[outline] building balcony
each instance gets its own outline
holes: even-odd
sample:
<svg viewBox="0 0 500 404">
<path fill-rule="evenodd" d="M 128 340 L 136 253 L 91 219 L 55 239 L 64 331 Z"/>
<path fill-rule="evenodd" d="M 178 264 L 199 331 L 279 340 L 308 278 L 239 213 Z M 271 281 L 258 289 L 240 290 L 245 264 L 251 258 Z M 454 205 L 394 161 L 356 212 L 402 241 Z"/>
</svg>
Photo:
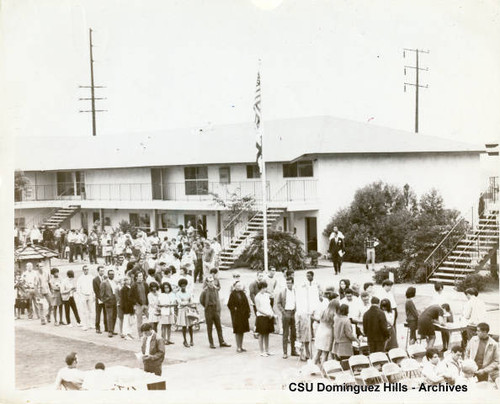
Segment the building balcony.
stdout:
<svg viewBox="0 0 500 404">
<path fill-rule="evenodd" d="M 160 201 L 187 202 L 209 202 L 213 204 L 215 194 L 222 200 L 229 200 L 234 194 L 238 197 L 253 196 L 257 202 L 261 202 L 263 193 L 261 180 L 253 180 L 225 183 L 202 180 L 193 180 L 176 183 L 150 184 L 152 183 L 77 184 L 37 185 L 29 185 L 21 192 L 16 193 L 15 201 L 18 207 L 35 202 L 63 201 L 78 204 L 82 201 L 151 202 Z M 267 182 L 266 192 L 267 201 L 277 204 L 291 202 L 298 203 L 315 202 L 317 198 L 317 179 L 287 179 L 280 182 Z"/>
</svg>

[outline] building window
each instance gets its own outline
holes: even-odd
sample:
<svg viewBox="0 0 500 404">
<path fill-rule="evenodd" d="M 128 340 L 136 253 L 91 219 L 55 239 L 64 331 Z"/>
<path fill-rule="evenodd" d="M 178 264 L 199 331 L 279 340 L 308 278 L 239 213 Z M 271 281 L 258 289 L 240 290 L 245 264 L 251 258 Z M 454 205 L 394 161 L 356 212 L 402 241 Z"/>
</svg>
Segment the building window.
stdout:
<svg viewBox="0 0 500 404">
<path fill-rule="evenodd" d="M 290 164 L 283 164 L 283 178 L 309 177 L 313 177 L 313 162 L 310 160 L 303 160 L 305 161 L 300 161 L 296 163 Z"/>
<path fill-rule="evenodd" d="M 143 214 L 133 213 L 129 213 L 129 223 L 135 227 L 137 228 L 144 229 L 149 229 L 150 227 L 150 219 L 149 214 L 145 213 Z"/>
<path fill-rule="evenodd" d="M 200 166 L 196 167 L 184 167 L 185 181 L 185 195 L 208 195 L 208 170 L 207 166 Z"/>
<path fill-rule="evenodd" d="M 230 184 L 231 182 L 230 171 L 230 167 L 220 167 L 219 170 L 219 179 L 221 184 Z"/>
<path fill-rule="evenodd" d="M 161 213 L 160 215 L 159 213 L 160 223 L 160 229 L 164 229 L 175 228 L 178 226 L 177 221 L 177 214 L 169 213 Z"/>
<path fill-rule="evenodd" d="M 251 179 L 260 178 L 260 173 L 259 168 L 257 164 L 252 164 L 254 165 L 247 165 L 246 167 L 247 175 L 247 179 Z"/>
<path fill-rule="evenodd" d="M 61 172 L 57 172 L 57 192 L 58 196 L 70 196 L 81 195 L 85 193 L 85 188 L 84 173 L 77 171 L 65 171 Z"/>
</svg>

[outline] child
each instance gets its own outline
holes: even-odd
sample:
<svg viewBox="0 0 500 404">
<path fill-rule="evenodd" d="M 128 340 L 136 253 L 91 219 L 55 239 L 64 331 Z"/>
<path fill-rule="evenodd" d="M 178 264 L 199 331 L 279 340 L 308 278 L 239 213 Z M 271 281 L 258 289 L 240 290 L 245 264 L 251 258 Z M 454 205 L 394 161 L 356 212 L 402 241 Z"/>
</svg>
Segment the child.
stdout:
<svg viewBox="0 0 500 404">
<path fill-rule="evenodd" d="M 103 256 L 105 259 L 105 265 L 111 265 L 112 263 L 112 249 L 111 242 L 109 239 L 106 241 L 106 245 L 103 248 Z"/>
</svg>

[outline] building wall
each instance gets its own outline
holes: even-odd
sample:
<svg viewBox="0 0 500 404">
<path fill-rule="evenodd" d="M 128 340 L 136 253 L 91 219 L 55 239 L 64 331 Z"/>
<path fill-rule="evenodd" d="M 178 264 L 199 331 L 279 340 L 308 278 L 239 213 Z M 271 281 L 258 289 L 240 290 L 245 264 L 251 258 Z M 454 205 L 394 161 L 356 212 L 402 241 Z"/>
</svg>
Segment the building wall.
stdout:
<svg viewBox="0 0 500 404">
<path fill-rule="evenodd" d="M 366 185 L 377 181 L 381 181 L 402 187 L 408 183 L 419 197 L 432 188 L 436 188 L 443 196 L 446 207 L 457 209 L 461 212 L 466 212 L 477 200 L 482 189 L 480 174 L 479 156 L 476 154 L 430 153 L 428 154 L 381 155 L 366 155 L 323 157 L 318 159 L 318 196 L 320 205 L 318 221 L 318 238 L 320 242 L 320 252 L 325 253 L 327 249 L 327 238 L 321 235 L 333 215 L 341 208 L 347 207 L 351 202 L 356 190 Z"/>
</svg>

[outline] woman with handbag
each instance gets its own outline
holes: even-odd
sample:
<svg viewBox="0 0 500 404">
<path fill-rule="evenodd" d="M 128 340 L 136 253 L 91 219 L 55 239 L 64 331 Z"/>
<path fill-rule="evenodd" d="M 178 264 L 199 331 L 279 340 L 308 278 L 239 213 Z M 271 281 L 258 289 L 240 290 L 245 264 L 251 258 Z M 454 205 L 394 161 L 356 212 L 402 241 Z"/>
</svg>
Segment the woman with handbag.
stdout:
<svg viewBox="0 0 500 404">
<path fill-rule="evenodd" d="M 393 325 L 394 323 L 394 312 L 392 309 L 391 304 L 389 299 L 382 299 L 380 303 L 380 308 L 384 313 L 386 317 L 387 321 L 387 327 L 390 332 L 390 338 L 386 341 L 385 350 L 386 352 L 393 348 L 397 348 L 398 346 L 396 333 Z"/>
<path fill-rule="evenodd" d="M 343 360 L 348 358 L 353 355 L 353 351 L 352 342 L 360 343 L 354 334 L 350 320 L 348 317 L 349 311 L 349 306 L 346 304 L 342 304 L 334 320 L 334 339 L 333 350 L 338 360 Z"/>
<path fill-rule="evenodd" d="M 264 357 L 270 356 L 269 347 L 269 334 L 274 332 L 274 322 L 275 314 L 270 303 L 270 297 L 267 291 L 267 283 L 263 281 L 258 283 L 258 292 L 255 297 L 256 315 L 256 328 L 255 330 L 259 337 L 260 355 Z"/>
<path fill-rule="evenodd" d="M 52 307 L 54 319 L 54 325 L 56 326 L 65 324 L 62 317 L 63 311 L 63 303 L 61 293 L 61 280 L 59 277 L 59 268 L 51 268 L 51 277 L 49 281 L 50 287 L 52 291 Z M 59 311 L 59 321 L 57 321 L 57 314 Z"/>
<path fill-rule="evenodd" d="M 193 340 L 193 326 L 197 321 L 199 317 L 196 308 L 196 306 L 193 302 L 193 297 L 186 289 L 188 282 L 184 277 L 178 280 L 178 285 L 180 289 L 177 293 L 178 311 L 177 326 L 182 327 L 182 331 L 184 340 L 183 344 L 187 348 L 194 345 Z M 186 337 L 189 330 L 190 342 L 189 345 Z"/>
<path fill-rule="evenodd" d="M 160 293 L 158 301 L 158 306 L 160 309 L 160 315 L 159 324 L 160 326 L 162 338 L 167 346 L 175 343 L 171 341 L 171 331 L 172 327 L 175 323 L 175 311 L 174 309 L 177 305 L 177 300 L 176 295 L 173 291 L 171 284 L 168 282 L 162 282 L 161 287 L 162 293 Z"/>
<path fill-rule="evenodd" d="M 243 289 L 243 286 L 240 281 L 236 281 L 233 286 L 227 305 L 231 313 L 233 329 L 235 336 L 238 354 L 239 353 L 247 351 L 242 347 L 244 335 L 245 333 L 250 331 L 249 322 L 250 312 L 250 308 L 247 297 Z"/>
</svg>

